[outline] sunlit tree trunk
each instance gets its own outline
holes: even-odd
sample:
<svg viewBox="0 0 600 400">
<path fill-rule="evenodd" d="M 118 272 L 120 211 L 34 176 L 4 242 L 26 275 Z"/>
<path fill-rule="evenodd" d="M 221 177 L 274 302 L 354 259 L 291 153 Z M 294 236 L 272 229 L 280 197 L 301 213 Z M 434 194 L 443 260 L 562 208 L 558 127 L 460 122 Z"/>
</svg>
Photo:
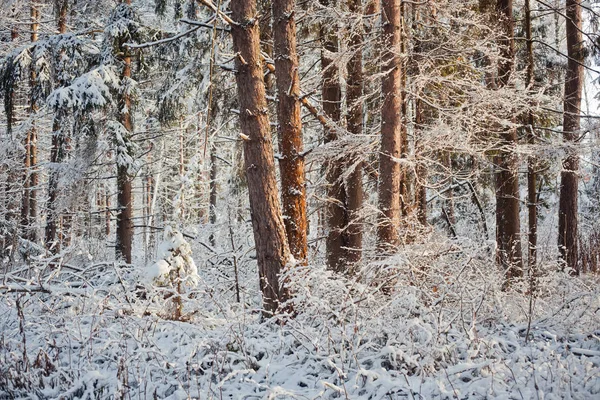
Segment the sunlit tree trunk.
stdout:
<svg viewBox="0 0 600 400">
<path fill-rule="evenodd" d="M 379 163 L 379 183 L 378 187 L 380 215 L 378 219 L 377 239 L 379 248 L 385 251 L 389 251 L 398 244 L 398 228 L 401 216 L 400 189 L 401 170 L 398 161 L 401 155 L 402 127 L 402 101 L 401 96 L 402 76 L 400 55 L 401 45 L 401 15 L 400 2 L 395 0 L 382 0 L 382 69 L 383 75 L 382 82 L 381 141 L 381 147 Z"/>
<path fill-rule="evenodd" d="M 256 18 L 257 10 L 256 0 L 232 0 L 230 6 L 235 23 L 231 28 L 236 59 L 236 78 L 240 111 L 240 123 L 244 137 L 244 156 L 250 203 L 252 221 L 264 308 L 268 313 L 276 312 L 281 302 L 285 301 L 288 296 L 287 291 L 281 284 L 279 276 L 291 259 L 279 203 L 273 152 L 260 53 L 260 36 Z"/>
<path fill-rule="evenodd" d="M 566 0 L 566 28 L 568 63 L 565 78 L 564 101 L 563 134 L 565 142 L 569 145 L 566 158 L 563 160 L 561 176 L 559 211 L 558 243 L 560 258 L 565 262 L 567 267 L 578 273 L 578 185 L 579 157 L 574 147 L 577 139 L 580 134 L 580 117 L 584 72 L 583 68 L 584 56 L 584 44 L 582 36 L 582 15 L 581 0 Z"/>
<path fill-rule="evenodd" d="M 273 16 L 273 29 L 275 70 L 278 99 L 277 105 L 279 148 L 281 157 L 279 162 L 281 181 L 281 193 L 284 221 L 291 254 L 299 261 L 306 262 L 307 256 L 307 243 L 306 198 L 301 115 L 300 92 L 298 68 L 298 56 L 296 50 L 296 26 L 294 16 L 295 0 L 274 0 L 272 8 Z"/>
</svg>

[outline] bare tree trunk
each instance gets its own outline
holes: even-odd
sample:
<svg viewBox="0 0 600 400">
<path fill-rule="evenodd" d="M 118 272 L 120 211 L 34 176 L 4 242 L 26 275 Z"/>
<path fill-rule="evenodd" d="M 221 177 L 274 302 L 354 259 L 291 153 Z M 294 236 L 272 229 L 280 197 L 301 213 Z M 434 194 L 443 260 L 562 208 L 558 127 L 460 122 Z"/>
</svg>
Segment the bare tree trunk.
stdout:
<svg viewBox="0 0 600 400">
<path fill-rule="evenodd" d="M 563 136 L 569 147 L 566 157 L 563 161 L 560 190 L 558 240 L 560 259 L 564 261 L 567 267 L 579 274 L 578 257 L 578 185 L 579 157 L 574 148 L 577 138 L 580 133 L 580 114 L 584 73 L 583 69 L 584 55 L 584 43 L 582 37 L 582 17 L 581 0 L 566 0 L 566 28 L 568 61 L 565 79 L 563 129 Z"/>
<path fill-rule="evenodd" d="M 57 228 L 59 223 L 58 200 L 60 189 L 58 186 L 58 171 L 51 170 L 49 178 L 47 212 L 47 224 L 45 230 L 45 241 L 47 249 L 56 252 L 60 251 L 60 243 L 57 239 Z M 64 161 L 68 139 L 63 126 L 64 114 L 64 110 L 58 108 L 55 112 L 52 127 L 52 136 L 50 156 L 50 162 L 55 166 Z M 68 0 L 57 3 L 59 7 L 58 14 L 58 33 L 62 34 L 66 33 L 67 27 L 66 22 L 67 22 Z M 58 76 L 57 81 L 60 86 L 65 85 L 62 72 L 64 51 L 60 51 L 57 56 L 55 70 Z"/>
<path fill-rule="evenodd" d="M 23 193 L 21 213 L 21 222 L 24 235 L 27 239 L 34 241 L 38 239 L 34 225 L 37 217 L 37 208 L 36 189 L 38 182 L 38 176 L 35 170 L 37 162 L 37 133 L 34 121 L 31 127 L 27 132 L 24 144 L 24 146 L 26 152 L 24 162 L 24 171 L 25 177 L 23 187 Z M 29 113 L 31 117 L 38 111 L 37 98 L 37 74 L 35 68 L 35 61 L 30 66 L 30 75 L 29 79 L 30 87 L 30 104 Z M 36 0 L 32 0 L 30 8 L 31 28 L 30 37 L 31 43 L 35 43 L 38 39 L 39 19 L 39 5 Z M 34 50 L 32 48 L 32 59 Z"/>
<path fill-rule="evenodd" d="M 347 223 L 346 202 L 346 193 L 342 178 L 343 166 L 340 161 L 334 160 L 326 164 L 328 191 L 327 195 L 329 202 L 327 212 L 328 235 L 326 241 L 326 247 L 327 265 L 329 269 L 340 272 L 344 271 L 344 243 L 343 230 Z M 339 52 L 338 33 L 335 28 L 335 23 L 321 25 L 321 46 L 322 94 L 323 110 L 330 119 L 337 122 L 341 120 L 341 100 L 342 94 L 338 67 L 333 61 L 333 57 Z M 325 128 L 325 144 L 337 140 L 337 133 L 332 129 Z M 321 4 L 326 6 L 330 5 L 330 0 L 321 0 Z"/>
<path fill-rule="evenodd" d="M 427 180 L 427 167 L 420 162 L 418 163 L 416 170 L 417 177 L 416 194 L 417 216 L 418 220 L 423 226 L 427 226 L 427 188 L 426 184 Z M 415 132 L 418 140 L 424 125 L 425 115 L 424 104 L 420 99 L 416 99 L 415 104 Z M 419 148 L 419 144 L 417 141 L 416 152 L 421 152 L 425 150 Z"/>
<path fill-rule="evenodd" d="M 298 260 L 305 263 L 307 258 L 307 230 L 306 199 L 302 128 L 301 117 L 300 90 L 298 70 L 298 58 L 296 50 L 296 26 L 294 18 L 295 0 L 274 0 L 272 8 L 273 14 L 273 27 L 275 70 L 278 99 L 277 107 L 279 146 L 281 157 L 279 162 L 281 181 L 281 193 L 284 221 L 291 254 Z"/>
<path fill-rule="evenodd" d="M 360 16 L 361 21 L 351 33 L 349 45 L 352 56 L 347 66 L 347 93 L 346 100 L 348 112 L 347 119 L 348 131 L 359 136 L 363 133 L 363 87 L 364 83 L 363 74 L 363 54 L 362 49 L 363 45 L 362 0 L 348 0 L 349 11 Z M 353 160 L 348 160 L 348 168 L 353 168 L 346 182 L 348 225 L 345 232 L 346 239 L 346 260 L 348 268 L 359 261 L 362 255 L 362 225 L 360 219 L 360 212 L 363 204 L 362 163 L 355 166 Z"/>
<path fill-rule="evenodd" d="M 132 258 L 133 225 L 132 221 L 133 211 L 132 178 L 129 173 L 129 165 L 117 164 L 117 203 L 118 208 L 116 218 L 116 259 L 123 258 L 126 263 L 131 263 Z M 120 122 L 128 133 L 129 136 L 133 131 L 133 122 L 131 113 L 132 105 L 131 97 L 127 91 L 121 91 L 118 104 Z M 124 43 L 120 43 L 120 52 L 122 55 L 123 68 L 121 76 L 121 84 L 126 83 L 131 77 L 131 57 L 128 48 L 124 47 Z M 126 4 L 131 5 L 131 0 L 124 0 Z M 126 143 L 129 139 L 129 137 L 123 138 Z"/>
<path fill-rule="evenodd" d="M 211 163 L 209 189 L 210 189 L 209 202 L 209 221 L 212 226 L 213 233 L 210 235 L 209 240 L 210 244 L 214 247 L 216 243 L 215 238 L 214 231 L 217 218 L 216 210 L 217 206 L 217 182 L 216 182 L 218 171 L 217 159 L 216 152 L 216 148 L 214 144 L 212 144 L 210 152 L 210 161 Z"/>
<path fill-rule="evenodd" d="M 382 23 L 383 27 L 382 38 L 382 67 L 385 74 L 382 79 L 382 97 L 381 148 L 379 164 L 380 170 L 378 190 L 380 215 L 378 223 L 377 239 L 379 248 L 385 251 L 391 251 L 398 243 L 399 238 L 397 229 L 399 225 L 401 216 L 400 189 L 401 169 L 397 159 L 401 157 L 402 125 L 402 107 L 401 90 L 402 80 L 401 61 L 399 56 L 401 43 L 401 15 L 400 2 L 393 0 L 382 0 Z"/>
<path fill-rule="evenodd" d="M 537 167 L 536 159 L 533 155 L 528 158 L 528 254 L 528 264 L 531 271 L 535 271 L 537 255 Z M 525 31 L 527 43 L 527 84 L 530 89 L 534 83 L 534 59 L 531 20 L 531 11 L 530 0 L 525 0 Z M 534 127 L 535 123 L 533 111 L 529 111 L 527 115 L 527 123 L 529 132 L 528 136 L 528 144 L 535 144 Z"/>
<path fill-rule="evenodd" d="M 515 129 L 509 129 L 501 132 L 501 148 L 496 159 L 498 171 L 496 175 L 496 222 L 498 257 L 499 264 L 507 274 L 507 283 L 512 278 L 522 276 L 522 255 L 520 237 L 518 160 L 513 148 L 517 145 L 517 133 Z M 500 15 L 505 37 L 501 41 L 503 59 L 499 62 L 498 75 L 498 83 L 500 87 L 507 85 L 513 67 L 514 59 L 514 52 L 512 0 L 498 0 L 497 9 Z"/>
<path fill-rule="evenodd" d="M 244 142 L 244 156 L 250 203 L 252 221 L 264 308 L 267 312 L 274 313 L 282 302 L 286 301 L 288 297 L 287 289 L 280 283 L 279 276 L 291 259 L 283 221 L 280 210 L 270 130 L 260 52 L 260 34 L 255 18 L 257 13 L 256 0 L 231 0 L 232 19 L 236 22 L 231 28 L 236 59 L 237 81 L 241 129 L 246 138 Z"/>
</svg>

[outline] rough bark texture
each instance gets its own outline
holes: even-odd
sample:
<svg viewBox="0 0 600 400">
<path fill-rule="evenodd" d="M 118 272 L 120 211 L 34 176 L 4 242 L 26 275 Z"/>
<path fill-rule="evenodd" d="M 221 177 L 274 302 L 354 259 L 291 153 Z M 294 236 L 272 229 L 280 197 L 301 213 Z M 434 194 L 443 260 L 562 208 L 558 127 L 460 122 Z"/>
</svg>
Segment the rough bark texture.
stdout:
<svg viewBox="0 0 600 400">
<path fill-rule="evenodd" d="M 352 56 L 347 65 L 347 92 L 346 99 L 348 112 L 347 119 L 347 127 L 349 132 L 359 135 L 363 134 L 363 85 L 364 85 L 362 60 L 363 56 L 362 50 L 363 44 L 363 26 L 362 21 L 351 34 L 349 45 Z M 353 168 L 346 182 L 348 225 L 345 230 L 346 242 L 346 253 L 345 258 L 349 268 L 361 259 L 362 239 L 362 226 L 359 214 L 363 203 L 362 164 L 355 165 L 351 158 L 347 163 L 347 168 Z M 362 0 L 348 0 L 349 11 L 362 18 Z"/>
<path fill-rule="evenodd" d="M 527 176 L 528 184 L 528 266 L 533 273 L 536 265 L 537 251 L 537 172 L 536 157 L 530 156 L 528 159 L 528 172 Z M 534 83 L 534 61 L 531 18 L 531 9 L 530 0 L 525 0 L 525 31 L 527 42 L 527 84 L 530 88 Z M 527 115 L 527 123 L 529 131 L 528 136 L 528 144 L 535 144 L 534 128 L 535 122 L 533 112 L 529 111 Z M 532 277 L 535 274 L 531 273 Z"/>
<path fill-rule="evenodd" d="M 346 191 L 342 180 L 343 164 L 337 160 L 328 162 L 325 166 L 327 175 L 329 204 L 327 214 L 328 235 L 326 241 L 327 264 L 329 269 L 340 272 L 344 271 L 344 239 L 343 230 L 347 223 L 346 200 Z M 322 92 L 323 110 L 330 120 L 337 122 L 341 120 L 341 102 L 342 94 L 338 66 L 333 63 L 333 58 L 339 50 L 338 33 L 335 29 L 335 22 L 321 27 L 321 42 L 322 46 L 321 57 L 322 81 Z M 337 135 L 335 129 L 325 128 L 325 144 L 337 140 Z M 323 5 L 328 6 L 330 0 L 320 0 Z"/>
<path fill-rule="evenodd" d="M 579 156 L 573 147 L 580 132 L 580 112 L 582 96 L 582 88 L 584 76 L 583 64 L 584 60 L 582 31 L 582 17 L 581 0 L 566 0 L 566 27 L 568 62 L 565 79 L 563 129 L 564 140 L 571 146 L 566 157 L 563 161 L 563 168 L 561 174 L 559 213 L 559 223 L 558 242 L 560 258 L 565 262 L 567 267 L 578 273 L 578 245 L 577 241 L 578 231 L 578 184 Z"/>
<path fill-rule="evenodd" d="M 278 100 L 277 106 L 279 149 L 281 156 L 279 162 L 281 181 L 281 193 L 284 221 L 291 254 L 299 261 L 306 262 L 307 256 L 307 234 L 305 177 L 303 151 L 303 139 L 302 135 L 300 94 L 298 68 L 298 58 L 296 50 L 296 26 L 294 18 L 295 0 L 274 0 L 272 8 L 273 12 L 273 31 L 274 43 L 275 71 Z"/>
<path fill-rule="evenodd" d="M 60 218 L 57 203 L 60 192 L 58 185 L 59 177 L 57 171 L 51 170 L 49 177 L 47 212 L 47 223 L 45 231 L 45 241 L 47 249 L 54 252 L 59 252 L 61 243 L 57 238 L 57 232 Z M 64 111 L 58 108 L 55 113 L 52 126 L 52 141 L 50 155 L 50 162 L 56 165 L 64 161 L 67 149 L 68 138 L 63 127 Z M 60 7 L 58 11 L 58 33 L 62 34 L 66 33 L 67 28 L 66 24 L 67 20 L 68 2 L 64 1 L 58 4 Z M 55 71 L 56 71 L 58 84 L 62 87 L 65 83 L 62 71 L 64 51 L 60 51 L 57 55 Z"/>
<path fill-rule="evenodd" d="M 279 276 L 290 259 L 290 254 L 283 221 L 280 211 L 270 130 L 260 52 L 259 30 L 255 19 L 257 15 L 256 0 L 231 0 L 232 19 L 236 22 L 231 28 L 236 59 L 236 76 L 240 113 L 240 122 L 243 134 L 248 137 L 244 142 L 244 155 L 252 221 L 264 307 L 267 312 L 276 312 L 280 303 L 288 299 L 287 291 L 280 285 Z"/>
<path fill-rule="evenodd" d="M 34 121 L 31 127 L 26 134 L 24 146 L 26 152 L 24 161 L 25 177 L 23 187 L 23 193 L 21 213 L 21 221 L 24 237 L 32 241 L 37 241 L 37 231 L 34 225 L 37 224 L 37 195 L 38 175 L 35 169 L 37 164 L 37 131 Z M 37 99 L 37 75 L 34 62 L 30 68 L 30 100 L 29 111 L 30 115 L 36 114 L 38 110 Z M 38 41 L 39 19 L 39 6 L 36 0 L 32 0 L 30 10 L 31 25 L 30 38 L 32 44 Z"/>
<path fill-rule="evenodd" d="M 133 224 L 132 219 L 133 213 L 132 178 L 129 173 L 129 169 L 127 165 L 117 165 L 117 196 L 118 208 L 116 216 L 116 257 L 121 258 L 127 263 L 131 263 L 132 258 Z M 119 116 L 120 122 L 130 135 L 133 131 L 133 122 L 131 113 L 132 103 L 130 95 L 126 91 L 122 91 L 120 95 L 118 107 L 120 115 Z M 123 68 L 121 77 L 123 82 L 127 82 L 131 77 L 131 57 L 127 48 L 121 42 L 120 51 L 122 55 Z M 130 6 L 131 0 L 123 1 Z M 124 138 L 127 142 L 130 138 Z"/>
<path fill-rule="evenodd" d="M 402 125 L 401 92 L 402 79 L 401 62 L 399 55 L 401 43 L 401 15 L 400 2 L 393 0 L 382 0 L 382 23 L 383 27 L 382 38 L 382 67 L 385 74 L 382 79 L 382 96 L 381 147 L 379 164 L 380 170 L 378 190 L 380 214 L 377 233 L 378 246 L 381 250 L 388 251 L 398 244 L 398 229 L 401 214 L 400 197 L 400 186 L 401 172 L 400 165 L 396 160 L 401 156 Z"/>
<path fill-rule="evenodd" d="M 517 141 L 517 133 L 515 129 L 509 129 L 501 132 L 501 147 L 496 158 L 498 171 L 496 175 L 496 239 L 498 252 L 497 256 L 499 264 L 507 274 L 507 283 L 513 277 L 522 276 L 522 255 L 520 237 L 518 159 L 514 151 Z M 498 73 L 498 87 L 507 85 L 513 67 L 514 55 L 514 26 L 512 8 L 512 0 L 498 0 L 497 8 L 504 31 L 504 37 L 501 41 L 503 59 L 499 62 Z"/>
</svg>

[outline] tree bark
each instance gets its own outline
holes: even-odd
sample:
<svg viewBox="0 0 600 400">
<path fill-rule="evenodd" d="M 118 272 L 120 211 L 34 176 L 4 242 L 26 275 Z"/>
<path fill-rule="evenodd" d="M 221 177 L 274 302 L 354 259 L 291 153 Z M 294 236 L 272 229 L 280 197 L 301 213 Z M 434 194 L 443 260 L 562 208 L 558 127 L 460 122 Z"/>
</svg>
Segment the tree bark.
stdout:
<svg viewBox="0 0 600 400">
<path fill-rule="evenodd" d="M 497 255 L 499 264 L 506 272 L 507 282 L 510 282 L 511 278 L 522 276 L 522 256 L 520 236 L 518 159 L 514 151 L 517 141 L 517 133 L 515 129 L 506 129 L 501 132 L 500 149 L 496 159 L 498 171 L 496 175 L 496 239 L 498 251 Z M 514 26 L 512 8 L 512 0 L 498 0 L 497 8 L 504 31 L 504 38 L 500 41 L 502 58 L 499 63 L 498 72 L 498 87 L 508 84 L 514 61 Z"/>
<path fill-rule="evenodd" d="M 252 221 L 264 308 L 266 312 L 273 313 L 277 311 L 281 303 L 287 300 L 288 293 L 279 280 L 279 276 L 291 259 L 283 221 L 280 210 L 268 113 L 260 52 L 260 35 L 256 19 L 257 13 L 256 0 L 232 0 L 230 6 L 235 24 L 230 27 L 236 56 L 236 77 L 240 114 L 240 121 L 242 132 L 245 136 L 244 145 L 244 155 Z"/>
<path fill-rule="evenodd" d="M 381 147 L 379 164 L 380 170 L 378 190 L 380 215 L 378 223 L 377 238 L 379 248 L 384 251 L 391 251 L 398 243 L 399 239 L 397 230 L 400 223 L 401 210 L 400 197 L 400 187 L 401 171 L 400 164 L 396 161 L 401 157 L 402 125 L 401 93 L 402 77 L 400 54 L 401 38 L 401 10 L 399 1 L 391 0 L 382 0 L 382 23 L 383 27 L 382 38 L 382 67 L 384 74 L 382 81 L 382 96 Z"/>
<path fill-rule="evenodd" d="M 129 175 L 129 165 L 117 164 L 117 198 L 118 208 L 116 216 L 116 255 L 117 259 L 121 258 L 127 263 L 131 263 L 132 258 L 133 224 L 132 220 L 133 212 L 133 203 L 132 184 L 133 178 Z M 128 137 L 133 131 L 133 122 L 131 113 L 132 105 L 132 101 L 129 93 L 125 90 L 121 90 L 118 101 L 119 118 L 120 122 L 128 133 Z M 124 42 L 125 38 L 122 38 L 119 51 L 122 55 L 121 60 L 123 63 L 123 67 L 121 75 L 121 83 L 124 84 L 131 78 L 131 56 L 128 48 L 124 46 Z M 131 5 L 131 0 L 123 0 L 127 5 Z M 126 143 L 131 138 L 127 137 L 123 138 Z"/>
<path fill-rule="evenodd" d="M 363 44 L 362 0 L 348 0 L 348 7 L 350 12 L 360 17 L 361 21 L 351 34 L 349 46 L 352 56 L 347 65 L 347 91 L 346 102 L 348 111 L 347 120 L 348 131 L 359 136 L 363 133 L 363 87 L 364 83 L 363 74 L 363 54 L 362 50 Z M 363 204 L 362 163 L 355 166 L 353 160 L 348 160 L 346 168 L 353 168 L 346 182 L 348 225 L 345 230 L 346 242 L 346 256 L 347 268 L 350 268 L 360 260 L 362 255 L 362 225 L 360 219 L 360 212 Z"/>
<path fill-rule="evenodd" d="M 537 166 L 536 157 L 530 156 L 528 159 L 528 223 L 528 264 L 533 276 L 536 265 L 537 253 Z M 534 61 L 531 18 L 531 11 L 530 0 L 525 0 L 525 31 L 527 43 L 527 86 L 531 89 L 534 83 Z M 532 145 L 535 143 L 535 138 L 534 129 L 535 123 L 533 111 L 529 111 L 527 114 L 528 136 L 528 143 Z"/>
<path fill-rule="evenodd" d="M 302 128 L 301 117 L 300 90 L 298 70 L 298 56 L 296 50 L 296 26 L 294 16 L 295 0 L 274 0 L 272 4 L 275 71 L 278 99 L 277 106 L 279 149 L 281 156 L 279 163 L 281 182 L 281 195 L 284 221 L 291 254 L 300 262 L 306 263 L 307 257 L 307 232 L 306 199 Z"/>
<path fill-rule="evenodd" d="M 584 74 L 583 67 L 584 57 L 582 32 L 582 17 L 581 0 L 566 0 L 566 29 L 568 62 L 565 78 L 564 101 L 563 134 L 565 142 L 569 145 L 566 157 L 563 161 L 563 168 L 561 174 L 559 211 L 559 227 L 558 238 L 559 256 L 566 266 L 576 273 L 580 273 L 578 265 L 578 185 L 579 157 L 574 147 L 580 131 L 580 114 Z"/>
<path fill-rule="evenodd" d="M 47 223 L 45 231 L 45 240 L 46 248 L 53 252 L 59 252 L 61 243 L 57 239 L 57 231 L 59 223 L 58 200 L 60 192 L 58 185 L 59 178 L 58 172 L 53 169 L 50 173 L 49 178 L 47 212 Z M 64 114 L 64 110 L 59 109 L 55 111 L 52 127 L 52 136 L 50 156 L 50 162 L 55 165 L 63 162 L 67 153 L 68 138 L 63 127 Z M 67 30 L 67 23 L 68 1 L 57 2 L 59 7 L 58 14 L 58 34 L 65 34 Z M 55 70 L 57 74 L 57 81 L 60 86 L 67 84 L 63 75 L 64 55 L 64 51 L 60 51 L 57 55 Z"/>
<path fill-rule="evenodd" d="M 341 162 L 336 159 L 325 164 L 328 189 L 328 200 L 327 217 L 328 233 L 326 241 L 326 249 L 327 265 L 329 269 L 339 272 L 344 271 L 344 238 L 343 231 L 347 223 L 346 200 L 346 191 L 342 180 L 343 166 Z M 321 55 L 322 85 L 322 93 L 323 111 L 332 121 L 339 122 L 341 118 L 341 102 L 342 94 L 338 66 L 334 64 L 334 57 L 339 51 L 338 33 L 335 28 L 335 22 L 322 24 L 320 33 L 322 46 Z M 337 140 L 337 132 L 331 128 L 326 128 L 324 142 L 329 143 Z M 321 5 L 330 6 L 330 0 L 321 0 Z"/>
<path fill-rule="evenodd" d="M 37 158 L 37 132 L 34 121 L 32 125 L 27 132 L 24 144 L 25 149 L 24 170 L 25 177 L 24 182 L 21 215 L 21 222 L 24 235 L 28 240 L 37 241 L 36 229 L 33 225 L 37 223 L 37 195 L 38 175 L 36 170 Z M 37 98 L 37 75 L 35 67 L 35 61 L 30 66 L 30 75 L 29 79 L 30 87 L 30 100 L 29 115 L 33 115 L 38 111 Z M 36 0 L 32 0 L 30 10 L 31 26 L 30 39 L 32 44 L 38 42 L 39 18 L 39 5 Z M 34 48 L 32 48 L 32 59 L 33 57 Z"/>
</svg>

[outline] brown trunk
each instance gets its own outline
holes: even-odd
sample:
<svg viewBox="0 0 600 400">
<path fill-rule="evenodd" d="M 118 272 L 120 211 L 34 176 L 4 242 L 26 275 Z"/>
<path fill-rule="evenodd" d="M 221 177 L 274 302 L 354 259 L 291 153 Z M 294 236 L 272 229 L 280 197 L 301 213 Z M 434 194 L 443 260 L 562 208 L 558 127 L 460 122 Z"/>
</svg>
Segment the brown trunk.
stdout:
<svg viewBox="0 0 600 400">
<path fill-rule="evenodd" d="M 34 241 L 37 239 L 36 230 L 33 225 L 36 224 L 37 210 L 36 187 L 38 183 L 38 176 L 35 170 L 37 162 L 37 149 L 36 145 L 37 137 L 35 122 L 32 122 L 32 126 L 28 131 L 24 143 L 24 147 L 26 152 L 24 160 L 24 171 L 25 177 L 23 185 L 23 193 L 21 213 L 21 222 L 24 235 L 27 239 Z M 37 101 L 37 76 L 35 68 L 35 61 L 30 65 L 30 106 L 29 111 L 30 117 L 38 111 Z M 39 19 L 39 12 L 36 0 L 32 0 L 30 8 L 31 25 L 30 27 L 31 31 L 30 36 L 31 43 L 35 43 L 38 39 Z M 33 58 L 34 47 L 31 51 Z"/>
<path fill-rule="evenodd" d="M 347 223 L 346 202 L 346 193 L 344 185 L 341 179 L 343 166 L 340 161 L 334 160 L 326 164 L 326 177 L 328 185 L 328 196 L 329 202 L 327 212 L 328 235 L 326 241 L 326 247 L 327 265 L 329 269 L 340 272 L 344 270 L 344 243 L 343 230 Z M 323 110 L 330 120 L 339 122 L 341 118 L 341 88 L 338 66 L 334 64 L 334 58 L 339 49 L 337 34 L 334 22 L 323 24 L 320 31 L 322 45 L 321 58 L 322 80 L 322 94 Z M 334 129 L 326 128 L 325 133 L 325 144 L 337 140 L 337 134 Z M 321 0 L 322 4 L 326 6 L 330 5 L 329 0 Z"/>
<path fill-rule="evenodd" d="M 417 177 L 416 194 L 417 216 L 419 222 L 426 227 L 427 224 L 427 189 L 426 185 L 427 179 L 427 167 L 421 162 L 419 162 L 416 169 Z M 421 100 L 417 99 L 415 101 L 415 129 L 418 139 L 424 126 L 424 119 L 425 115 L 424 104 Z M 424 151 L 424 149 L 420 149 L 420 153 Z M 417 141 L 417 150 L 419 147 Z"/>
<path fill-rule="evenodd" d="M 117 203 L 116 226 L 116 259 L 122 258 L 127 264 L 131 263 L 132 259 L 133 225 L 132 220 L 133 213 L 132 178 L 129 173 L 129 165 L 117 164 Z M 133 132 L 133 124 L 131 112 L 132 106 L 131 96 L 126 91 L 121 91 L 118 105 L 119 113 L 119 120 L 127 132 L 127 136 Z M 122 55 L 123 68 L 121 78 L 123 85 L 131 78 L 131 57 L 129 53 L 129 49 L 124 46 L 125 38 L 121 38 L 122 42 L 119 50 Z M 126 145 L 130 138 L 124 136 L 124 139 Z M 130 6 L 131 0 L 123 1 Z"/>
<path fill-rule="evenodd" d="M 361 135 L 363 131 L 363 87 L 364 83 L 362 62 L 363 54 L 362 50 L 363 44 L 363 26 L 362 21 L 351 34 L 349 46 L 352 56 L 347 66 L 347 93 L 346 100 L 348 112 L 347 119 L 348 131 L 354 134 Z M 362 164 L 355 165 L 352 159 L 347 162 L 349 168 L 354 168 L 348 177 L 346 184 L 348 224 L 345 232 L 346 242 L 346 260 L 349 268 L 361 259 L 362 251 L 362 227 L 360 219 L 360 213 L 363 202 L 362 171 Z M 362 0 L 348 0 L 349 11 L 362 19 Z"/>
<path fill-rule="evenodd" d="M 568 61 L 565 79 L 563 129 L 563 135 L 565 142 L 569 145 L 566 157 L 563 161 L 563 168 L 561 174 L 559 212 L 558 243 L 560 259 L 565 262 L 567 267 L 579 274 L 578 257 L 578 183 L 579 157 L 574 147 L 580 131 L 580 113 L 584 72 L 583 68 L 584 56 L 584 43 L 582 37 L 582 17 L 581 0 L 566 0 L 566 28 Z"/>
<path fill-rule="evenodd" d="M 536 159 L 533 155 L 528 158 L 528 256 L 528 264 L 533 277 L 536 264 L 537 252 L 537 182 Z M 531 13 L 530 0 L 525 0 L 525 31 L 527 43 L 527 86 L 531 89 L 534 82 L 534 59 L 531 20 Z M 528 136 L 528 144 L 535 144 L 534 125 L 535 123 L 533 111 L 529 111 L 527 115 Z"/>
<path fill-rule="evenodd" d="M 274 0 L 272 8 L 273 14 L 273 26 L 275 69 L 278 99 L 277 108 L 279 145 L 281 156 L 279 162 L 281 181 L 281 193 L 284 221 L 291 254 L 300 262 L 306 263 L 307 257 L 307 228 L 305 178 L 303 153 L 303 143 L 301 117 L 300 91 L 298 69 L 298 58 L 296 50 L 296 26 L 294 18 L 295 0 Z"/>
<path fill-rule="evenodd" d="M 496 175 L 496 239 L 498 252 L 497 257 L 500 265 L 506 273 L 508 283 L 511 278 L 522 276 L 522 257 L 520 237 L 518 160 L 513 148 L 517 145 L 517 133 L 515 129 L 509 129 L 501 132 L 501 148 L 496 158 L 498 171 Z M 513 66 L 514 52 L 512 0 L 498 0 L 497 7 L 504 30 L 505 37 L 500 41 L 503 59 L 499 62 L 498 75 L 498 87 L 507 85 Z"/>
<path fill-rule="evenodd" d="M 252 220 L 264 309 L 270 313 L 276 312 L 281 302 L 287 301 L 288 296 L 287 290 L 280 284 L 279 276 L 290 260 L 290 254 L 283 221 L 280 211 L 271 137 L 260 52 L 260 39 L 259 30 L 255 18 L 257 13 L 256 0 L 232 0 L 230 6 L 235 24 L 230 27 L 236 56 L 237 81 L 241 128 L 244 135 L 244 156 Z"/>
<path fill-rule="evenodd" d="M 51 251 L 56 252 L 60 251 L 60 243 L 57 239 L 57 230 L 59 222 L 58 199 L 60 192 L 58 185 L 58 173 L 53 169 L 50 173 L 49 178 L 47 212 L 47 223 L 45 231 L 45 238 L 46 248 Z M 64 111 L 61 108 L 55 111 L 52 128 L 52 135 L 50 157 L 50 162 L 55 166 L 64 161 L 68 139 L 63 128 Z M 58 33 L 62 34 L 66 33 L 66 28 L 68 5 L 68 1 L 63 1 L 60 5 L 58 12 Z M 63 78 L 62 69 L 63 63 L 64 51 L 61 50 L 57 56 L 55 70 L 58 76 L 58 84 L 63 87 L 66 83 Z"/>
<path fill-rule="evenodd" d="M 382 81 L 382 94 L 381 149 L 379 163 L 380 170 L 378 191 L 380 215 L 377 234 L 378 246 L 381 250 L 390 251 L 398 244 L 398 229 L 401 214 L 400 195 L 400 185 L 401 173 L 400 164 L 396 161 L 401 157 L 402 125 L 401 87 L 402 83 L 401 61 L 399 56 L 401 43 L 401 15 L 400 2 L 393 0 L 382 0 L 382 24 L 383 28 L 382 37 L 382 67 L 384 74 Z"/>
<path fill-rule="evenodd" d="M 210 157 L 210 161 L 211 163 L 209 189 L 210 189 L 209 202 L 209 221 L 212 226 L 211 229 L 215 230 L 215 226 L 217 219 L 216 209 L 217 207 L 217 185 L 216 178 L 217 180 L 218 169 L 216 153 L 216 148 L 214 144 L 211 146 Z M 212 233 L 209 238 L 210 245 L 214 247 L 216 243 L 214 233 Z"/>
</svg>

